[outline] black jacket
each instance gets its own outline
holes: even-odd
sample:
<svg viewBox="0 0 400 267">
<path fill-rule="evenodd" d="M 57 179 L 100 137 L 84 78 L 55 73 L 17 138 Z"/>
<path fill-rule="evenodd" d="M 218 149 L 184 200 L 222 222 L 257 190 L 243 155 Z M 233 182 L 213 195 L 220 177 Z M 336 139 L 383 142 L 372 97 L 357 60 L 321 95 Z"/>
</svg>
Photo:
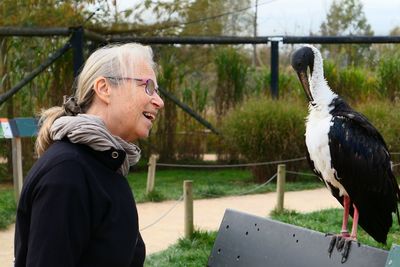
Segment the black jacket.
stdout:
<svg viewBox="0 0 400 267">
<path fill-rule="evenodd" d="M 138 218 L 136 206 L 132 193 L 126 178 L 115 171 L 120 167 L 126 156 L 124 151 L 116 150 L 110 150 L 102 152 L 95 151 L 84 145 L 73 144 L 66 140 L 55 142 L 34 165 L 25 180 L 18 207 L 17 214 L 15 238 L 15 266 L 44 267 L 78 267 L 82 266 L 105 267 L 117 267 L 142 266 L 145 258 L 145 247 L 138 229 Z"/>
</svg>

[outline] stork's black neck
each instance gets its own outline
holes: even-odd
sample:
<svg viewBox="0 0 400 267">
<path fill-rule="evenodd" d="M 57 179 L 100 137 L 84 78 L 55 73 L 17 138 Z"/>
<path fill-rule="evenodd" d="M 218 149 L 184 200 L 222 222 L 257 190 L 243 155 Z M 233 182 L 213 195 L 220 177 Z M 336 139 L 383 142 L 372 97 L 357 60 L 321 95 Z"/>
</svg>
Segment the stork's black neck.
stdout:
<svg viewBox="0 0 400 267">
<path fill-rule="evenodd" d="M 354 112 L 354 111 L 341 97 L 337 96 L 330 102 L 329 106 L 331 109 L 330 113 L 333 114 L 339 112 Z"/>
</svg>

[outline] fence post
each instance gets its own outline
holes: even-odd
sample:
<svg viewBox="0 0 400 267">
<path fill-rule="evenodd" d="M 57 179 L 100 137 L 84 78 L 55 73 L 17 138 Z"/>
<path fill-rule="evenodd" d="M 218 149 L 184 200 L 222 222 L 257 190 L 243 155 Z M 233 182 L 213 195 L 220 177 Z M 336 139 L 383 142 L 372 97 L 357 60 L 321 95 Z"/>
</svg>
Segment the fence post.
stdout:
<svg viewBox="0 0 400 267">
<path fill-rule="evenodd" d="M 185 180 L 183 184 L 184 200 L 184 237 L 186 238 L 190 238 L 193 234 L 194 229 L 193 222 L 193 202 L 192 185 L 192 181 L 190 180 Z"/>
<path fill-rule="evenodd" d="M 273 99 L 278 99 L 279 93 L 279 41 L 275 40 L 274 40 L 272 41 L 271 42 L 271 79 L 270 83 L 271 89 L 271 94 Z"/>
<path fill-rule="evenodd" d="M 284 193 L 285 189 L 286 171 L 286 165 L 284 164 L 279 164 L 277 170 L 277 202 L 276 211 L 278 212 L 282 212 L 284 208 Z"/>
<path fill-rule="evenodd" d="M 73 65 L 74 77 L 78 77 L 80 70 L 84 63 L 83 49 L 84 47 L 84 30 L 82 26 L 75 28 L 73 28 L 71 43 L 73 50 Z"/>
<path fill-rule="evenodd" d="M 13 173 L 13 177 L 15 196 L 16 203 L 18 204 L 19 199 L 21 191 L 22 191 L 23 180 L 22 159 L 22 151 L 21 138 L 19 137 L 13 137 L 12 140 L 12 151 Z"/>
<path fill-rule="evenodd" d="M 156 155 L 151 155 L 149 159 L 148 168 L 147 185 L 146 190 L 146 194 L 148 194 L 154 191 L 155 181 L 156 160 Z"/>
</svg>

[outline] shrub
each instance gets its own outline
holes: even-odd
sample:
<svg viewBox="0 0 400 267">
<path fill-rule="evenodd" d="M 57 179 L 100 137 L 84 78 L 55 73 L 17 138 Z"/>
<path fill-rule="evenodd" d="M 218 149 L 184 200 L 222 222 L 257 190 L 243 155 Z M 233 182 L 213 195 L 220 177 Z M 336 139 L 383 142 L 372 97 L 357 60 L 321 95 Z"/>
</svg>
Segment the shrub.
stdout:
<svg viewBox="0 0 400 267">
<path fill-rule="evenodd" d="M 389 98 L 394 101 L 399 100 L 400 96 L 400 53 L 396 53 L 382 57 L 378 65 L 377 72 L 379 83 L 379 90 L 382 95 Z"/>
<path fill-rule="evenodd" d="M 264 97 L 254 99 L 250 99 L 228 114 L 223 120 L 222 129 L 226 146 L 236 148 L 247 160 L 255 162 L 272 161 L 301 157 L 305 155 L 304 135 L 305 131 L 306 102 L 284 101 L 286 100 L 275 101 Z M 276 166 L 269 165 L 253 169 L 253 173 L 258 182 L 264 181 L 276 172 Z M 305 160 L 301 166 L 305 167 Z M 299 166 L 294 163 L 290 166 Z"/>
<path fill-rule="evenodd" d="M 361 101 L 368 98 L 376 93 L 376 80 L 372 74 L 368 70 L 352 66 L 344 69 L 340 70 L 339 74 L 340 80 L 340 86 L 339 84 L 340 89 L 338 93 L 350 100 L 355 101 Z"/>
<path fill-rule="evenodd" d="M 295 97 L 304 96 L 304 93 L 294 71 L 290 67 L 290 69 L 279 72 L 278 88 L 279 86 L 279 97 L 285 97 L 293 96 Z M 267 68 L 260 68 L 252 72 L 252 80 L 249 88 L 248 95 L 258 96 L 263 95 L 271 96 L 271 91 L 270 87 L 271 79 L 270 70 Z"/>
<path fill-rule="evenodd" d="M 355 102 L 364 101 L 378 95 L 377 87 L 378 82 L 376 76 L 367 69 L 351 66 L 341 69 L 337 68 L 335 64 L 330 61 L 324 61 L 324 71 L 326 79 L 329 85 L 334 92 L 338 94 L 345 99 L 350 102 Z"/>
<path fill-rule="evenodd" d="M 400 103 L 393 103 L 388 100 L 385 101 L 375 101 L 368 103 L 358 104 L 357 109 L 367 117 L 379 131 L 382 135 L 385 140 L 387 145 L 390 152 L 400 152 L 400 141 L 399 137 L 400 129 Z M 392 154 L 392 159 L 394 163 L 400 163 L 400 155 L 396 154 Z M 398 167 L 394 169 L 396 175 L 400 175 L 400 168 Z"/>
<path fill-rule="evenodd" d="M 218 119 L 238 103 L 243 99 L 248 70 L 248 65 L 246 62 L 246 58 L 235 49 L 230 47 L 229 48 L 217 50 L 215 62 L 217 74 L 217 86 L 214 99 L 215 101 L 215 109 Z"/>
</svg>

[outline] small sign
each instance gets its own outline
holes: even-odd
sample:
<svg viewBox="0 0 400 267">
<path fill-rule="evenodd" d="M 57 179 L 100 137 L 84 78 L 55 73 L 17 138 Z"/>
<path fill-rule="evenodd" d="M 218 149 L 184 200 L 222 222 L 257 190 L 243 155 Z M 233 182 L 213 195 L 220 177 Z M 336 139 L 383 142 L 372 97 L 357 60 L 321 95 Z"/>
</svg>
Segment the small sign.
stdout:
<svg viewBox="0 0 400 267">
<path fill-rule="evenodd" d="M 4 118 L 0 118 L 0 124 L 1 122 L 0 131 L 0 138 L 6 138 L 11 139 L 14 137 L 28 137 L 37 136 L 38 129 L 37 128 L 38 120 L 35 118 L 16 118 L 12 119 Z"/>
<path fill-rule="evenodd" d="M 37 119 L 33 118 L 15 118 L 9 121 L 12 121 L 11 125 L 11 129 L 15 123 L 16 129 L 17 130 L 12 129 L 15 137 L 28 137 L 37 136 L 37 126 L 38 122 Z"/>
<path fill-rule="evenodd" d="M 13 138 L 13 136 L 9 121 L 7 118 L 0 118 L 1 127 L 0 128 L 0 138 Z"/>
</svg>

